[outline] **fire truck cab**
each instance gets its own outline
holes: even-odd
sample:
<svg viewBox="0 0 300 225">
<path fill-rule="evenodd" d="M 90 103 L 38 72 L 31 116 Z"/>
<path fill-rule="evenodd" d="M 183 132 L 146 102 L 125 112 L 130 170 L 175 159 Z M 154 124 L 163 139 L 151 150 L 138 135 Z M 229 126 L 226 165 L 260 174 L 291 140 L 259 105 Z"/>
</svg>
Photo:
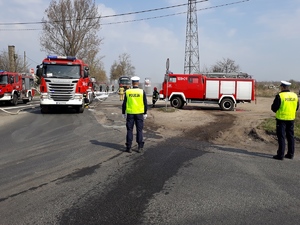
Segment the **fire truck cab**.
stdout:
<svg viewBox="0 0 300 225">
<path fill-rule="evenodd" d="M 58 56 L 50 55 L 43 60 L 41 65 L 38 65 L 36 73 L 40 80 L 40 101 L 41 113 L 46 113 L 50 111 L 54 108 L 59 108 L 64 107 L 69 108 L 73 108 L 79 113 L 83 113 L 84 109 L 85 101 L 83 94 L 88 97 L 92 97 L 90 93 L 92 92 L 93 86 L 93 80 L 89 76 L 89 67 L 83 61 L 72 56 Z M 89 99 L 90 103 L 92 101 Z"/>
</svg>

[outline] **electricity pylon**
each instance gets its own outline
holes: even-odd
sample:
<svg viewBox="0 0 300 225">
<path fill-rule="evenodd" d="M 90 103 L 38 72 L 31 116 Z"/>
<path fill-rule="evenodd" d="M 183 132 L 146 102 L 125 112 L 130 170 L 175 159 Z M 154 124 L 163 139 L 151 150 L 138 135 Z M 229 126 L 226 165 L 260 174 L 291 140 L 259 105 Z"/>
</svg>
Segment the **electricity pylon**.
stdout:
<svg viewBox="0 0 300 225">
<path fill-rule="evenodd" d="M 188 0 L 188 7 L 187 20 L 186 35 L 185 56 L 184 70 L 184 74 L 188 74 L 199 73 L 200 71 L 199 49 L 198 38 L 198 32 L 197 15 L 196 0 Z"/>
</svg>

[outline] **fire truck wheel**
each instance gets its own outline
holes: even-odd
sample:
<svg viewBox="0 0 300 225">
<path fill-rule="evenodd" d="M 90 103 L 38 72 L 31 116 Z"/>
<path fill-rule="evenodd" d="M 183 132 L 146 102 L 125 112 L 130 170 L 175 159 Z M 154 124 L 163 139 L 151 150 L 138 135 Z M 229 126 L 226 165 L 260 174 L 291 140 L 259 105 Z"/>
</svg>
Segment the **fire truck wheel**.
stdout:
<svg viewBox="0 0 300 225">
<path fill-rule="evenodd" d="M 77 113 L 83 113 L 84 111 L 84 107 L 82 106 L 78 106 L 76 109 Z"/>
<path fill-rule="evenodd" d="M 222 100 L 220 104 L 220 108 L 225 111 L 232 111 L 234 108 L 234 104 L 233 100 L 229 98 L 226 98 Z"/>
<path fill-rule="evenodd" d="M 42 107 L 41 108 L 41 113 L 44 114 L 49 113 L 49 107 L 45 106 L 44 106 Z"/>
<path fill-rule="evenodd" d="M 32 94 L 30 92 L 28 95 L 29 102 L 33 100 Z"/>
<path fill-rule="evenodd" d="M 183 107 L 183 102 L 181 98 L 179 97 L 175 97 L 171 99 L 170 103 L 172 107 L 180 109 Z"/>
<path fill-rule="evenodd" d="M 11 102 L 12 105 L 16 106 L 18 103 L 18 97 L 15 93 L 13 96 L 13 98 Z"/>
</svg>

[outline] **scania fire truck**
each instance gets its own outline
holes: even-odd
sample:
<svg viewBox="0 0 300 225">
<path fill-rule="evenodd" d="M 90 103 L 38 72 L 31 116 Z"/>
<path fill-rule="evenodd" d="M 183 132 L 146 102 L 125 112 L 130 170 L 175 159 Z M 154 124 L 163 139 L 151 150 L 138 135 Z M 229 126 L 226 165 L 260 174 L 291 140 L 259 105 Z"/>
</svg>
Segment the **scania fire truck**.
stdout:
<svg viewBox="0 0 300 225">
<path fill-rule="evenodd" d="M 40 80 L 40 101 L 41 113 L 46 113 L 57 107 L 61 108 L 64 107 L 69 108 L 73 108 L 79 113 L 83 113 L 84 109 L 84 98 L 83 94 L 86 94 L 87 98 L 91 101 L 93 89 L 93 85 L 92 80 L 89 76 L 89 67 L 83 61 L 72 56 L 60 56 L 50 55 L 43 60 L 41 65 L 38 65 L 36 73 Z"/>
<path fill-rule="evenodd" d="M 35 95 L 34 82 L 34 77 L 30 75 L 18 73 L 14 72 L 0 71 L 0 101 L 2 102 L 9 103 L 13 105 L 17 105 L 19 100 L 24 102 L 22 103 L 26 103 L 32 100 L 34 95 Z"/>
<path fill-rule="evenodd" d="M 237 103 L 249 103 L 255 100 L 255 80 L 250 76 L 246 76 L 238 78 L 228 77 L 225 76 L 221 78 L 208 77 L 202 74 L 174 74 L 170 73 L 165 75 L 164 81 L 162 85 L 162 90 L 160 90 L 160 99 L 169 100 L 172 107 L 181 108 L 188 103 L 199 103 L 218 104 L 222 110 L 229 111 L 233 110 Z"/>
</svg>

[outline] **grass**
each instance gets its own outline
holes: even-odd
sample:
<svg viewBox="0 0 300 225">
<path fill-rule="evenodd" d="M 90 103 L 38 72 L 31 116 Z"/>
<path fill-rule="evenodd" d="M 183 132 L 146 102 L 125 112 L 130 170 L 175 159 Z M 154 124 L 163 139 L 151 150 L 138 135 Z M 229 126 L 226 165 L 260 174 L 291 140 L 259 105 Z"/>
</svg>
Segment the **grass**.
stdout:
<svg viewBox="0 0 300 225">
<path fill-rule="evenodd" d="M 257 127 L 260 129 L 264 129 L 267 133 L 276 135 L 276 122 L 275 118 L 269 118 L 265 120 Z M 300 140 L 300 115 L 298 112 L 297 114 L 294 125 L 294 135 L 297 140 Z"/>
<path fill-rule="evenodd" d="M 276 97 L 274 96 L 278 93 L 279 89 L 275 87 L 276 88 L 268 88 L 268 85 L 267 85 L 262 82 L 257 84 L 256 92 L 257 96 L 262 97 Z M 276 135 L 276 121 L 274 117 L 264 120 L 258 127 L 260 129 L 264 129 L 267 133 Z M 294 134 L 296 139 L 299 140 L 300 140 L 300 114 L 299 110 L 298 110 L 295 121 L 294 128 Z M 290 90 L 298 94 L 299 92 L 299 87 L 298 83 L 294 82 L 291 83 L 296 83 L 296 85 Z"/>
</svg>

